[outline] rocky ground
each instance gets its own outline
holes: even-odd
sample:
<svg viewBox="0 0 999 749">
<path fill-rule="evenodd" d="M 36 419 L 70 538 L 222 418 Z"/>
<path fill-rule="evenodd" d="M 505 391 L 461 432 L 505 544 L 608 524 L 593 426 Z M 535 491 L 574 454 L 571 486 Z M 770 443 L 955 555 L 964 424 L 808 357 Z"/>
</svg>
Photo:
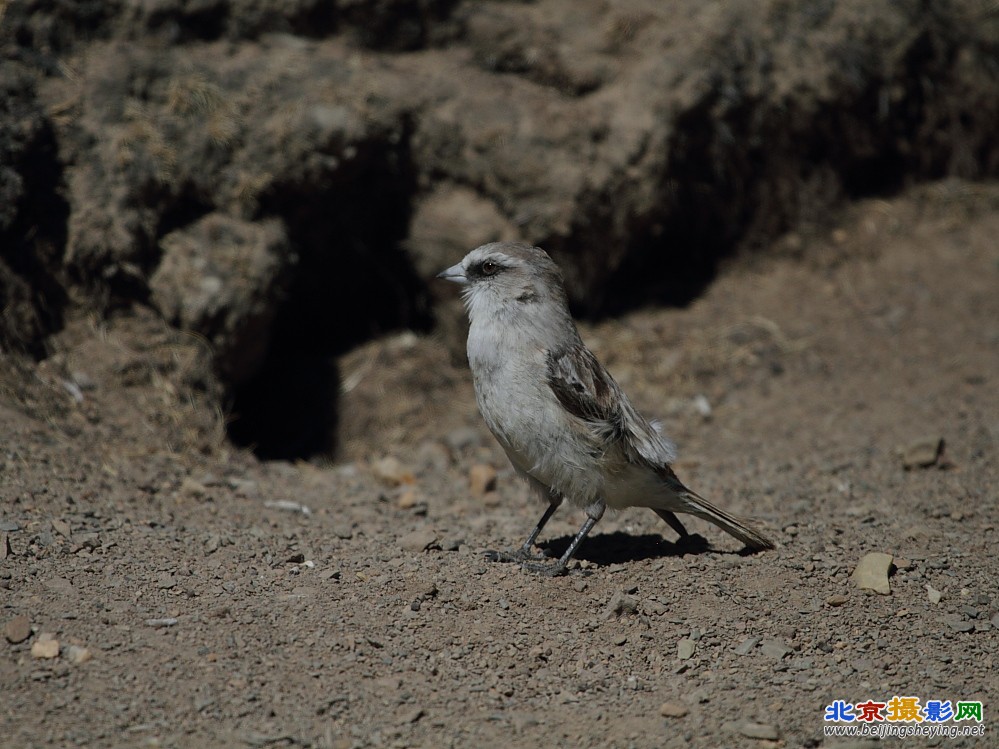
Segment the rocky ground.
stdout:
<svg viewBox="0 0 999 749">
<path fill-rule="evenodd" d="M 363 345 L 340 360 L 343 457 L 337 463 L 263 461 L 227 443 L 222 414 L 213 414 L 199 339 L 178 333 L 141 305 L 104 317 L 73 313 L 39 364 L 8 356 L 0 361 L 0 623 L 0 745 L 13 747 L 72 746 L 584 746 L 589 747 L 868 746 L 823 736 L 823 708 L 837 698 L 852 703 L 901 695 L 984 703 L 985 738 L 886 741 L 908 746 L 986 746 L 994 743 L 999 566 L 995 554 L 999 476 L 999 191 L 993 186 L 946 182 L 847 207 L 821 231 L 785 235 L 765 252 L 733 260 L 704 294 L 684 309 L 649 308 L 584 328 L 584 336 L 644 412 L 661 417 L 682 451 L 676 470 L 686 482 L 724 506 L 758 518 L 780 544 L 776 551 L 747 556 L 714 528 L 691 521 L 706 543 L 682 549 L 653 513 L 630 511 L 602 520 L 568 576 L 551 580 L 483 560 L 482 550 L 519 544 L 540 513 L 477 418 L 467 372 L 445 339 L 405 334 Z M 887 596 L 858 588 L 850 574 L 871 551 L 893 556 Z M 581 520 L 564 510 L 550 524 L 542 545 L 557 555 Z"/>
<path fill-rule="evenodd" d="M 983 703 L 985 736 L 901 743 L 991 746 L 997 620 L 995 542 L 999 428 L 999 96 L 999 6 L 990 0 L 728 0 L 532 0 L 0 1 L 0 746 L 859 746 L 822 734 L 825 705 L 899 696 Z M 518 545 L 540 514 L 475 413 L 456 291 L 433 276 L 480 242 L 514 238 L 544 246 L 560 264 L 586 339 L 645 413 L 659 418 L 680 447 L 679 476 L 718 504 L 754 517 L 780 542 L 777 550 L 750 556 L 710 526 L 683 547 L 651 512 L 604 517 L 568 576 L 550 580 L 484 561 L 483 550 Z M 557 556 L 581 522 L 567 509 L 554 519 L 541 543 Z M 855 569 L 866 558 L 882 565 L 862 588 Z"/>
</svg>

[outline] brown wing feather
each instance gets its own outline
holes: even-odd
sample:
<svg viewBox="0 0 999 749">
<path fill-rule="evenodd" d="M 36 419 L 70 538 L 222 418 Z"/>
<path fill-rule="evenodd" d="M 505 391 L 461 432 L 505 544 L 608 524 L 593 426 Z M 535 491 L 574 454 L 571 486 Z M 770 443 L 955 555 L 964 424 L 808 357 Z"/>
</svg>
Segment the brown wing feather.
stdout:
<svg viewBox="0 0 999 749">
<path fill-rule="evenodd" d="M 612 438 L 618 438 L 623 432 L 622 394 L 619 387 L 591 352 L 581 344 L 549 352 L 547 358 L 547 382 L 558 401 L 567 412 L 587 423 L 591 428 Z"/>
</svg>

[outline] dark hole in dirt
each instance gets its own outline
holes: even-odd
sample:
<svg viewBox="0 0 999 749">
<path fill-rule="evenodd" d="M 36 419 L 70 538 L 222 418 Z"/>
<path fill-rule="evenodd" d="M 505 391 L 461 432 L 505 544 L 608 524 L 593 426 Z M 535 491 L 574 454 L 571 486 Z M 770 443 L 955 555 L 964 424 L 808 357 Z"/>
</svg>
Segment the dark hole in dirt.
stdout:
<svg viewBox="0 0 999 749">
<path fill-rule="evenodd" d="M 210 199 L 200 196 L 193 185 L 186 184 L 176 190 L 178 197 L 165 207 L 160 216 L 156 231 L 156 237 L 161 238 L 175 230 L 192 224 L 213 210 Z"/>
<path fill-rule="evenodd" d="M 8 330 L 6 324 L 0 324 L 0 338 L 9 338 L 8 343 L 39 358 L 46 355 L 44 336 L 61 328 L 64 309 L 67 303 L 67 295 L 59 274 L 67 233 L 69 206 L 58 190 L 62 180 L 62 168 L 57 156 L 57 147 L 51 126 L 46 122 L 41 128 L 33 145 L 17 168 L 24 182 L 22 197 L 14 213 L 16 217 L 6 232 L 0 232 L 0 245 L 3 249 L 2 259 L 14 274 L 25 280 L 23 298 L 7 299 L 0 298 L 0 311 L 25 323 Z M 20 309 L 8 309 L 8 305 L 24 307 Z"/>
<path fill-rule="evenodd" d="M 276 319 L 272 342 L 265 364 L 251 380 L 233 389 L 229 435 L 236 444 L 252 447 L 259 457 L 270 459 L 295 459 L 333 452 L 339 382 L 332 358 L 353 346 L 395 329 L 429 330 L 432 323 L 428 293 L 399 244 L 407 234 L 414 183 L 413 172 L 405 150 L 358 157 L 364 164 L 359 174 L 321 193 L 287 187 L 274 191 L 264 210 L 282 215 L 299 258 L 293 282 Z"/>
</svg>

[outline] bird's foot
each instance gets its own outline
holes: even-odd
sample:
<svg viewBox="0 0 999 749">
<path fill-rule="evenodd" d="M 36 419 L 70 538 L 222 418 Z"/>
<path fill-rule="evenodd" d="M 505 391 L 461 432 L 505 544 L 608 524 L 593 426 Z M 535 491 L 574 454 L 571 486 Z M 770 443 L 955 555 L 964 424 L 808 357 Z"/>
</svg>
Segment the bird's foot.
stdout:
<svg viewBox="0 0 999 749">
<path fill-rule="evenodd" d="M 540 562 L 548 558 L 543 555 L 535 555 L 531 554 L 529 549 L 521 547 L 515 551 L 504 551 L 488 550 L 483 553 L 487 560 L 492 562 L 513 563 L 519 563 Z"/>
<path fill-rule="evenodd" d="M 548 577 L 555 577 L 567 574 L 566 564 L 561 561 L 547 564 L 529 561 L 524 561 L 521 566 L 525 570 Z"/>
</svg>

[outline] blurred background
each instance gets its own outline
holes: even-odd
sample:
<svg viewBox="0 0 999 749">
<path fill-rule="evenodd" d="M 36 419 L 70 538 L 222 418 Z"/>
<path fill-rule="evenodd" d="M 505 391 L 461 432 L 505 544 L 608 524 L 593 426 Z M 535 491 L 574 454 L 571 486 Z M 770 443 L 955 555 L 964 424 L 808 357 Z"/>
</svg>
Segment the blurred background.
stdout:
<svg viewBox="0 0 999 749">
<path fill-rule="evenodd" d="M 539 0 L 530 3 L 441 0 L 24 0 L 0 5 L 0 338 L 5 361 L 0 393 L 31 406 L 33 377 L 57 381 L 79 404 L 103 373 L 120 385 L 152 384 L 147 412 L 188 448 L 210 451 L 222 443 L 250 448 L 263 458 L 324 459 L 361 455 L 373 440 L 405 440 L 446 412 L 463 375 L 463 314 L 454 290 L 433 282 L 434 275 L 482 242 L 514 238 L 545 247 L 564 269 L 575 313 L 592 322 L 645 307 L 687 305 L 704 291 L 726 262 L 824 253 L 825 261 L 849 249 L 846 241 L 812 242 L 835 228 L 830 217 L 859 200 L 897 196 L 924 183 L 945 186 L 923 196 L 932 206 L 999 176 L 999 4 L 993 0 L 730 0 Z M 99 346 L 111 330 L 118 354 Z"/>
</svg>

